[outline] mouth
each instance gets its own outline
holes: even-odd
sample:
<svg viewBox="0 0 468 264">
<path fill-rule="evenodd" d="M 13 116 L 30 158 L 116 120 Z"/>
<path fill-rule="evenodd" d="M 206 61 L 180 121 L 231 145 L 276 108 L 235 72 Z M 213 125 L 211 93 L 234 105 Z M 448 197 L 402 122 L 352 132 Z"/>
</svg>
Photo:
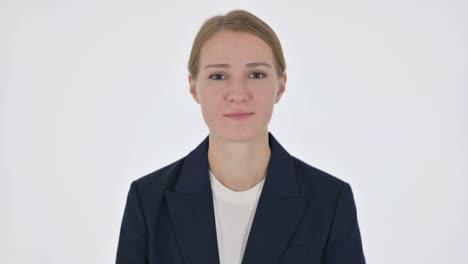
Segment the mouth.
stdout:
<svg viewBox="0 0 468 264">
<path fill-rule="evenodd" d="M 235 112 L 233 113 L 225 114 L 224 116 L 229 118 L 232 119 L 237 120 L 241 120 L 246 119 L 251 117 L 254 113 L 244 112 Z"/>
</svg>

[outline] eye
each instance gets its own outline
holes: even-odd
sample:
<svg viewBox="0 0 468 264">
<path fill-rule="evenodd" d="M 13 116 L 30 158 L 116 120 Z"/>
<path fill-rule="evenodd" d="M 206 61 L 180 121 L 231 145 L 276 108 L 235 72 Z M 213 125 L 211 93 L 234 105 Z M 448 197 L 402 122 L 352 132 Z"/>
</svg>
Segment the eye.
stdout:
<svg viewBox="0 0 468 264">
<path fill-rule="evenodd" d="M 227 79 L 225 78 L 227 77 L 222 74 L 213 74 L 209 76 L 209 79 L 216 80 L 222 80 Z"/>
<path fill-rule="evenodd" d="M 250 74 L 249 77 L 252 78 L 257 79 L 261 79 L 266 77 L 266 74 L 265 74 L 261 72 L 254 72 Z"/>
</svg>

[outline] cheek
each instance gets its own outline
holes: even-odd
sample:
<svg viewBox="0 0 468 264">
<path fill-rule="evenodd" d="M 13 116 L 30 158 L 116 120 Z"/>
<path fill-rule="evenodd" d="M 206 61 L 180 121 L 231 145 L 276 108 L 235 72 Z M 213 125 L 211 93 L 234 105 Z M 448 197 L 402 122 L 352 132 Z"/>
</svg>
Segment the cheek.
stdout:
<svg viewBox="0 0 468 264">
<path fill-rule="evenodd" d="M 217 115 L 221 113 L 222 107 L 221 109 L 221 104 L 220 95 L 219 95 L 215 93 L 202 92 L 201 94 L 200 92 L 200 103 L 202 111 L 204 117 L 207 122 L 212 122 L 213 118 Z"/>
<path fill-rule="evenodd" d="M 256 107 L 258 115 L 259 120 L 259 124 L 262 124 L 269 123 L 270 120 L 273 112 L 274 104 L 274 92 L 273 90 L 270 86 L 269 88 L 260 92 L 255 95 L 256 101 Z"/>
<path fill-rule="evenodd" d="M 269 88 L 258 90 L 258 92 L 255 96 L 255 98 L 257 98 L 260 108 L 267 111 L 273 108 L 275 100 L 275 92 L 276 92 L 275 88 L 270 86 Z"/>
</svg>

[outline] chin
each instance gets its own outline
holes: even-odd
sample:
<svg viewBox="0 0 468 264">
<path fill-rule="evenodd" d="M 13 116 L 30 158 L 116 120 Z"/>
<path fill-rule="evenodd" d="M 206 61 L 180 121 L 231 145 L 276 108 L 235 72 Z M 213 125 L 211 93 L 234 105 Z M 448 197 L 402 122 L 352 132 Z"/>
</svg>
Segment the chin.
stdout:
<svg viewBox="0 0 468 264">
<path fill-rule="evenodd" d="M 225 140 L 233 142 L 243 142 L 252 140 L 264 134 L 266 132 L 264 131 L 257 131 L 244 129 L 245 130 L 238 131 L 240 130 L 221 130 L 215 131 L 217 130 L 210 130 L 213 132 L 209 132 L 214 134 L 218 137 L 222 138 Z"/>
</svg>

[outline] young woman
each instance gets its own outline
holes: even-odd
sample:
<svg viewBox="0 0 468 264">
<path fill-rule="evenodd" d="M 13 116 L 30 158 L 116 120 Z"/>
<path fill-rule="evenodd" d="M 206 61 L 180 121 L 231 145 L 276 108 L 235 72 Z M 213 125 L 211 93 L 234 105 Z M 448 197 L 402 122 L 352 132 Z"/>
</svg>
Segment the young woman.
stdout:
<svg viewBox="0 0 468 264">
<path fill-rule="evenodd" d="M 267 129 L 274 107 L 285 91 L 286 76 L 284 59 L 280 42 L 272 29 L 264 22 L 252 14 L 241 10 L 234 10 L 223 16 L 213 17 L 204 23 L 194 41 L 188 67 L 190 91 L 195 101 L 200 105 L 204 119 L 209 129 L 209 134 L 202 143 L 185 157 L 131 183 L 121 228 L 116 262 L 120 264 L 201 263 L 246 263 L 259 264 L 282 263 L 349 264 L 365 263 L 353 194 L 348 184 L 295 158 L 286 151 Z"/>
</svg>

